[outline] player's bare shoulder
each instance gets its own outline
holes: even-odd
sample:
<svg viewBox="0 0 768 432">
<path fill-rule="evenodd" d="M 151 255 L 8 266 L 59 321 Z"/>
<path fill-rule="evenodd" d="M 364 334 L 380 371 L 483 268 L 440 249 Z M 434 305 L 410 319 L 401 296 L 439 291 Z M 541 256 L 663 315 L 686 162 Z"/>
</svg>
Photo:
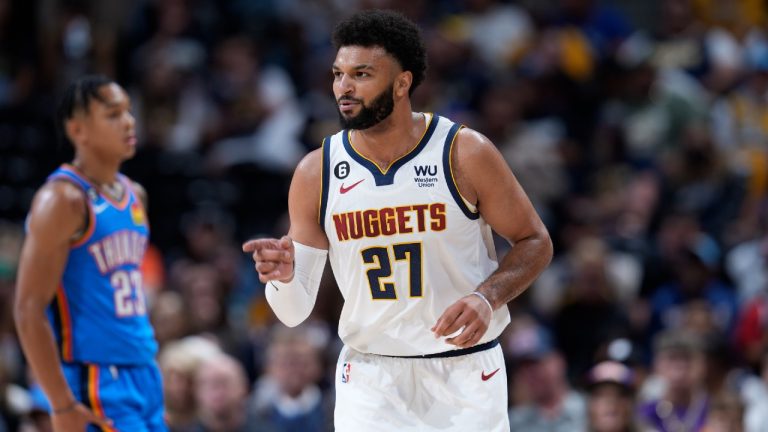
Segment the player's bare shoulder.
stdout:
<svg viewBox="0 0 768 432">
<path fill-rule="evenodd" d="M 296 167 L 292 181 L 289 196 L 289 207 L 296 206 L 303 208 L 306 206 L 315 206 L 320 195 L 322 176 L 322 163 L 323 152 L 322 148 L 318 148 L 305 155 Z"/>
<path fill-rule="evenodd" d="M 499 162 L 503 162 L 503 158 L 493 143 L 483 134 L 470 128 L 464 127 L 458 131 L 451 150 L 451 162 L 453 174 L 460 192 L 463 197 L 472 204 L 477 204 L 477 179 L 483 177 L 492 179 L 495 170 L 499 168 Z"/>
<path fill-rule="evenodd" d="M 82 228 L 85 223 L 87 212 L 87 197 L 82 189 L 69 181 L 55 180 L 44 184 L 35 195 L 29 215 L 29 232 L 42 231 L 54 231 L 61 234 L 62 238 L 68 238 Z"/>
<path fill-rule="evenodd" d="M 291 194 L 294 195 L 297 193 L 302 197 L 319 197 L 323 174 L 322 170 L 323 166 L 323 148 L 318 148 L 310 152 L 301 159 L 296 167 L 291 184 Z"/>
<path fill-rule="evenodd" d="M 318 186 L 322 175 L 322 163 L 323 151 L 322 147 L 314 150 L 305 155 L 298 164 L 294 173 L 294 177 L 300 176 L 303 179 L 315 181 Z"/>
<path fill-rule="evenodd" d="M 44 184 L 36 193 L 32 203 L 32 211 L 37 212 L 49 210 L 53 208 L 67 213 L 72 212 L 80 214 L 84 213 L 87 199 L 83 190 L 71 182 L 62 180 L 55 180 Z"/>
</svg>

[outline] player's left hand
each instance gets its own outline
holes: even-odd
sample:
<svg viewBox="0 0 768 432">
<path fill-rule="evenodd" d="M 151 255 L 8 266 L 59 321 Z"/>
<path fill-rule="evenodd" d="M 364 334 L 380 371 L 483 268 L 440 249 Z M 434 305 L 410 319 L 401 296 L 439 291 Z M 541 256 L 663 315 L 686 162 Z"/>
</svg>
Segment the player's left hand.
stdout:
<svg viewBox="0 0 768 432">
<path fill-rule="evenodd" d="M 487 331 L 492 315 L 490 309 L 480 297 L 476 295 L 468 295 L 463 297 L 447 308 L 431 329 L 434 333 L 436 337 L 445 337 L 460 330 L 462 331 L 458 334 L 445 340 L 447 343 L 455 345 L 460 348 L 467 348 L 476 345 Z"/>
</svg>

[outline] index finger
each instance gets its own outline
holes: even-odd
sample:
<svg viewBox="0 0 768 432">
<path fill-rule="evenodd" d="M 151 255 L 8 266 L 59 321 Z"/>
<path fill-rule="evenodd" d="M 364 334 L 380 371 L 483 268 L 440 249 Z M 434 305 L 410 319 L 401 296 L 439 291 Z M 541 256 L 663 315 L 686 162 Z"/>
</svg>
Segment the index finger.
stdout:
<svg viewBox="0 0 768 432">
<path fill-rule="evenodd" d="M 242 245 L 243 252 L 251 253 L 257 250 L 261 250 L 263 248 L 268 246 L 272 239 L 253 239 L 246 242 Z"/>
</svg>

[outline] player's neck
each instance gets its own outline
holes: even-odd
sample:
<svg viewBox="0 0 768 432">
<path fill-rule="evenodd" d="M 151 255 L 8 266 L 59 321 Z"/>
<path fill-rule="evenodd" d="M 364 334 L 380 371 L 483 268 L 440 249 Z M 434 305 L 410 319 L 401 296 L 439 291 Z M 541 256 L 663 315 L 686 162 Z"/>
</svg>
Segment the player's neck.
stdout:
<svg viewBox="0 0 768 432">
<path fill-rule="evenodd" d="M 375 126 L 368 129 L 353 131 L 351 141 L 356 150 L 373 161 L 382 168 L 386 168 L 394 161 L 411 151 L 418 143 L 427 127 L 426 116 L 421 113 L 412 113 L 409 106 L 407 110 L 394 110 L 388 118 Z"/>
<path fill-rule="evenodd" d="M 82 174 L 97 186 L 102 187 L 100 186 L 110 185 L 117 181 L 117 174 L 119 169 L 119 165 L 115 165 L 102 162 L 93 157 L 90 157 L 78 154 L 72 162 L 72 165 Z"/>
</svg>

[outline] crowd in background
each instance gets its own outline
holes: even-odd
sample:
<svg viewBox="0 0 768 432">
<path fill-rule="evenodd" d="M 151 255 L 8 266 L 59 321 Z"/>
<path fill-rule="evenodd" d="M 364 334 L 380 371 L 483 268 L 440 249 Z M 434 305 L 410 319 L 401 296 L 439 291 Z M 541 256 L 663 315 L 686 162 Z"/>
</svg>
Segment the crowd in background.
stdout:
<svg viewBox="0 0 768 432">
<path fill-rule="evenodd" d="M 160 349 L 169 424 L 172 431 L 323 431 L 332 428 L 334 363 L 341 344 L 335 332 L 342 300 L 328 272 L 312 316 L 304 325 L 291 330 L 277 323 L 263 297 L 263 288 L 239 244 L 258 235 L 280 236 L 287 231 L 287 190 L 295 163 L 338 129 L 338 117 L 331 90 L 331 30 L 338 20 L 366 7 L 396 8 L 421 25 L 429 56 L 428 78 L 413 95 L 413 109 L 438 113 L 484 133 L 497 145 L 535 205 L 555 241 L 555 260 L 525 295 L 510 304 L 513 321 L 500 340 L 507 358 L 512 431 L 768 431 L 768 13 L 762 0 L 666 0 L 621 2 L 624 8 L 596 0 L 149 0 L 126 2 L 76 0 L 0 1 L 0 431 L 46 431 L 45 398 L 28 373 L 13 329 L 12 310 L 15 272 L 25 216 L 34 193 L 50 172 L 73 153 L 58 143 L 54 117 L 55 102 L 68 81 L 89 71 L 110 75 L 128 90 L 137 121 L 139 150 L 123 171 L 148 189 L 152 244 L 142 270 Z M 496 239 L 500 255 L 510 246 Z M 632 11 L 652 18 L 640 23 Z"/>
</svg>

